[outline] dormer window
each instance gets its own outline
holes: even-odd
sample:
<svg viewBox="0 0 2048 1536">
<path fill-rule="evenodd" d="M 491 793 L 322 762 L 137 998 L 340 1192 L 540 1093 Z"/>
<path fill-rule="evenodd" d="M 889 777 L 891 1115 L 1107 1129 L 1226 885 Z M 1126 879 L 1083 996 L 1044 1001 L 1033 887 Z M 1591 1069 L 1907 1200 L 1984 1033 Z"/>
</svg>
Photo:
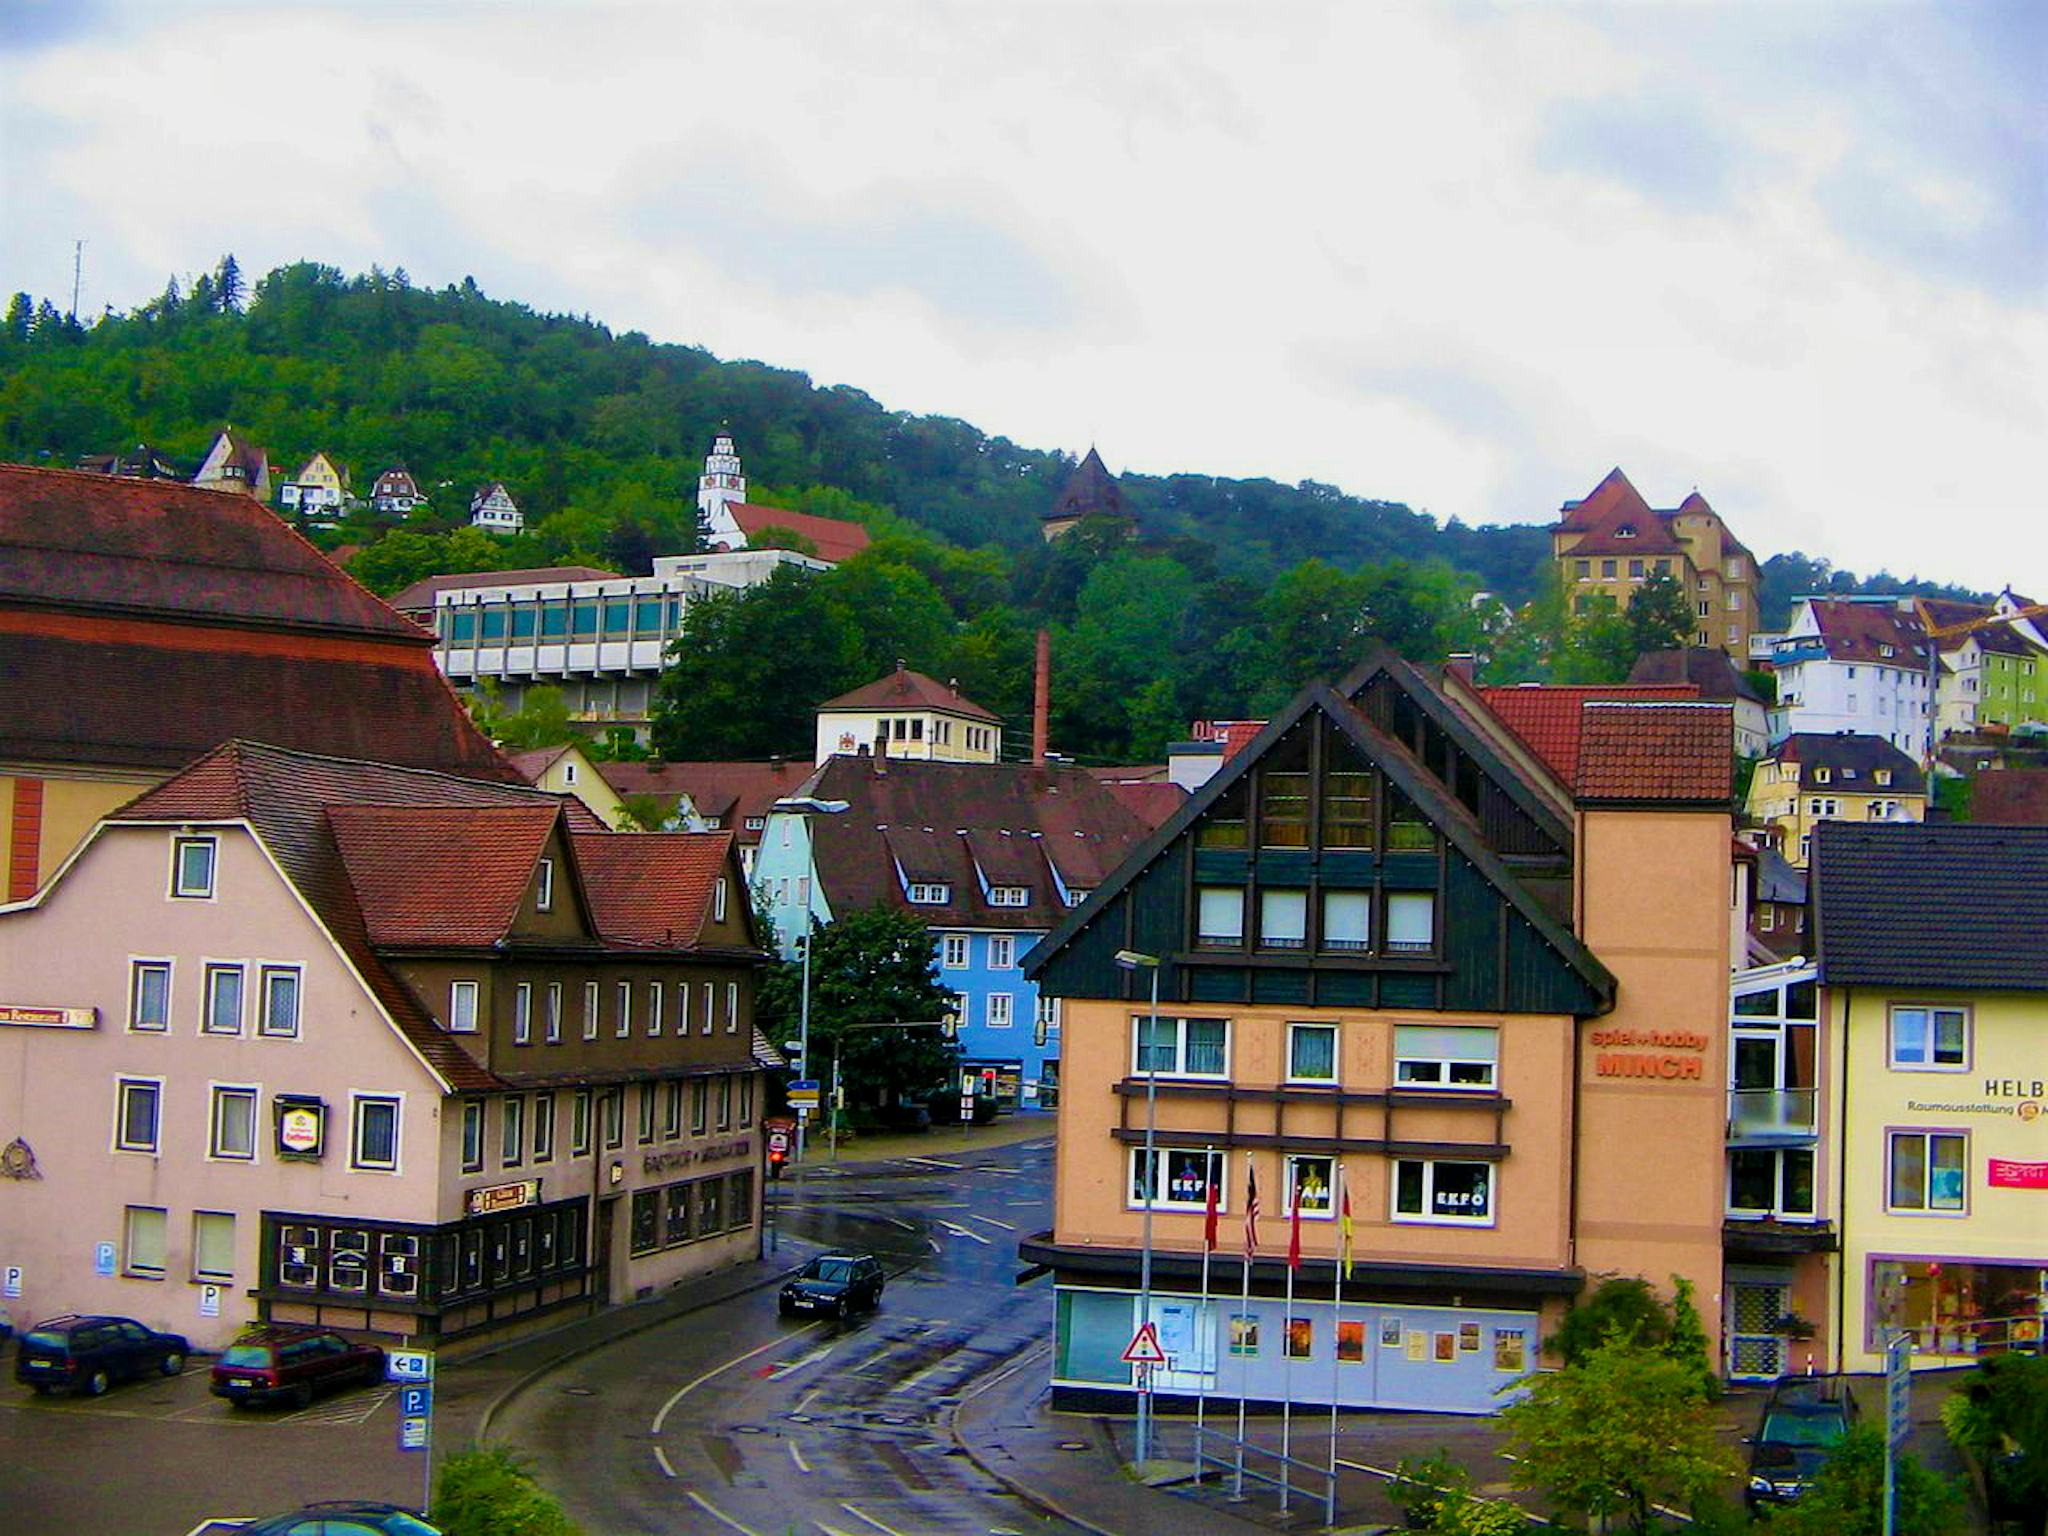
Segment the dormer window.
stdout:
<svg viewBox="0 0 2048 1536">
<path fill-rule="evenodd" d="M 1892 769 L 1876 769 L 1874 773 L 1874 779 L 1879 786 L 1889 786 L 1893 781 Z"/>
<path fill-rule="evenodd" d="M 1828 768 L 1823 767 L 1815 769 L 1813 781 L 1817 784 L 1829 784 L 1832 779 L 1832 771 Z"/>
<path fill-rule="evenodd" d="M 1637 537 L 1637 531 L 1633 524 L 1620 524 L 1615 531 L 1615 536 L 1620 539 L 1632 539 Z"/>
<path fill-rule="evenodd" d="M 1000 886 L 992 886 L 989 893 L 989 905 L 999 907 L 1024 907 L 1029 905 L 1030 897 L 1029 888 L 1024 886 Z"/>
<path fill-rule="evenodd" d="M 1069 907 L 1079 907 L 1093 892 L 1087 888 L 1072 887 L 1065 892 L 1065 904 Z"/>
<path fill-rule="evenodd" d="M 1857 778 L 1857 770 L 1852 767 L 1845 767 L 1842 771 L 1842 776 L 1845 781 L 1853 780 Z"/>
<path fill-rule="evenodd" d="M 950 901 L 950 885 L 940 882 L 913 882 L 908 885 L 907 898 L 912 905 L 933 906 L 947 905 Z"/>
<path fill-rule="evenodd" d="M 749 816 L 745 818 L 744 826 L 746 830 L 758 832 L 765 828 L 765 816 Z"/>
<path fill-rule="evenodd" d="M 554 898 L 554 859 L 543 857 L 538 863 L 536 882 L 536 909 L 543 913 L 552 911 Z"/>
</svg>

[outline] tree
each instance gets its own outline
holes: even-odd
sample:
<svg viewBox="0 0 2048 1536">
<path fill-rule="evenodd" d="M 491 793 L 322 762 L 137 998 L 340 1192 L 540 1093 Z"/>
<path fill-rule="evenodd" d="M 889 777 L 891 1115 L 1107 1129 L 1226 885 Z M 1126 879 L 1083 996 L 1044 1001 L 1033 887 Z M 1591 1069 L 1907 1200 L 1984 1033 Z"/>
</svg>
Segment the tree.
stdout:
<svg viewBox="0 0 2048 1536">
<path fill-rule="evenodd" d="M 1672 1315 L 1649 1282 L 1641 1277 L 1613 1277 L 1602 1282 L 1590 1295 L 1570 1308 L 1555 1334 L 1544 1343 L 1569 1366 L 1585 1364 L 1595 1349 L 1615 1338 L 1629 1338 L 1642 1347 L 1661 1350 L 1672 1336 Z"/>
<path fill-rule="evenodd" d="M 932 935 L 918 915 L 880 905 L 843 915 L 812 933 L 810 1034 L 811 1054 L 804 1071 L 816 1077 L 836 1051 L 849 1104 L 893 1104 L 905 1098 L 919 1099 L 945 1086 L 958 1062 L 958 1048 L 937 1029 L 888 1030 L 854 1026 L 939 1020 L 957 1007 L 958 995 L 941 985 Z M 757 992 L 757 1017 L 773 1039 L 796 1039 L 801 1016 L 801 962 L 785 960 L 768 973 Z"/>
<path fill-rule="evenodd" d="M 523 751 L 575 742 L 582 736 L 573 722 L 562 689 L 548 684 L 526 689 L 519 710 L 505 713 L 498 708 L 498 690 L 487 682 L 479 688 L 472 710 L 478 725 L 492 740 L 509 751 Z"/>
<path fill-rule="evenodd" d="M 2048 1531 L 2048 1357 L 2011 1353 L 1987 1358 L 1959 1384 L 1944 1403 L 1941 1417 L 1952 1441 L 1973 1455 L 1984 1470 L 1994 1518 L 2021 1519 L 2030 1536 Z"/>
<path fill-rule="evenodd" d="M 1652 1531 L 1656 1504 L 1688 1504 L 1710 1496 L 1720 1482 L 1735 1471 L 1734 1458 L 1718 1439 L 1712 1408 L 1692 1370 L 1657 1349 L 1617 1336 L 1595 1346 L 1578 1364 L 1523 1379 L 1527 1395 L 1502 1411 L 1516 1486 L 1542 1491 L 1561 1509 L 1577 1516 L 1619 1520 L 1636 1536 Z"/>
<path fill-rule="evenodd" d="M 1630 596 L 1626 612 L 1630 643 L 1636 656 L 1647 652 L 1682 648 L 1689 645 L 1696 631 L 1690 598 L 1676 579 L 1667 572 L 1648 577 Z"/>
<path fill-rule="evenodd" d="M 240 315 L 243 310 L 246 289 L 238 264 L 232 253 L 223 255 L 217 268 L 214 285 L 218 307 L 222 313 Z"/>
<path fill-rule="evenodd" d="M 1834 1447 L 1813 1482 L 1796 1502 L 1774 1510 L 1764 1528 L 1771 1536 L 1879 1536 L 1883 1529 L 1884 1441 L 1879 1429 L 1859 1425 Z M 1943 1536 L 1958 1529 L 1963 1502 L 1959 1489 L 1924 1466 L 1917 1457 L 1901 1452 L 1895 1461 L 1895 1536 Z"/>
</svg>

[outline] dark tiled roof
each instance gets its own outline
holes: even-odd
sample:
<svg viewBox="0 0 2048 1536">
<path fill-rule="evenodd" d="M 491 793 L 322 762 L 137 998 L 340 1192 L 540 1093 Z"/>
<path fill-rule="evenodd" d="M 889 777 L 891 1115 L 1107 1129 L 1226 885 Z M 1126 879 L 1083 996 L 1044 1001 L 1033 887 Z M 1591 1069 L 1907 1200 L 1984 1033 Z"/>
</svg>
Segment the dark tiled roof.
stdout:
<svg viewBox="0 0 2048 1536">
<path fill-rule="evenodd" d="M 1979 772 L 1970 781 L 1970 821 L 1975 824 L 2048 826 L 2048 771 L 2004 769 Z"/>
<path fill-rule="evenodd" d="M 1092 445 L 1088 452 L 1067 481 L 1050 509 L 1041 516 L 1044 521 L 1077 520 L 1093 514 L 1123 519 L 1126 515 L 1122 505 L 1120 488 Z"/>
<path fill-rule="evenodd" d="M 1829 657 L 1838 661 L 1865 662 L 1902 667 L 1926 667 L 1925 635 L 1917 615 L 1902 612 L 1889 602 L 1856 602 L 1816 598 L 1810 603 Z"/>
<path fill-rule="evenodd" d="M 1845 732 L 1839 733 L 1796 733 L 1774 747 L 1767 760 L 1800 764 L 1800 789 L 1836 792 L 1867 793 L 1877 795 L 1922 794 L 1924 785 L 1921 771 L 1915 760 L 1880 737 Z M 1879 783 L 1875 775 L 1881 770 L 1890 771 L 1889 783 Z M 1828 769 L 1828 782 L 1819 782 L 1815 772 Z"/>
<path fill-rule="evenodd" d="M 765 817 L 774 800 L 799 793 L 817 769 L 805 758 L 764 762 L 598 762 L 593 765 L 617 794 L 654 797 L 672 808 L 678 796 L 687 794 L 700 815 L 721 817 L 726 828 L 736 831 L 744 848 L 758 844 L 761 829 L 748 829 L 745 824 L 749 818 Z"/>
<path fill-rule="evenodd" d="M 267 627 L 314 627 L 427 645 L 427 634 L 350 578 L 271 511 L 254 500 L 166 482 L 0 465 L 0 601 L 105 610 Z"/>
<path fill-rule="evenodd" d="M 1574 793 L 1581 803 L 1642 802 L 1729 806 L 1733 795 L 1733 724 L 1728 704 L 1701 702 L 1629 702 L 1590 700 L 1582 707 Z"/>
<path fill-rule="evenodd" d="M 400 946 L 449 945 L 471 947 L 494 945 L 508 938 L 546 842 L 559 821 L 559 806 L 551 797 L 532 803 L 479 806 L 334 805 L 327 809 L 328 820 L 373 944 Z"/>
<path fill-rule="evenodd" d="M 1584 704 L 1594 700 L 1640 702 L 1697 699 L 1699 690 L 1690 684 L 1632 685 L 1570 686 L 1529 684 L 1509 687 L 1487 686 L 1474 690 L 1486 706 L 1568 789 L 1576 786 L 1582 733 L 1581 716 Z M 1732 724 L 1729 747 L 1732 754 Z"/>
<path fill-rule="evenodd" d="M 556 567 L 444 574 L 424 578 L 411 584 L 389 599 L 392 606 L 404 612 L 428 612 L 434 608 L 439 594 L 448 591 L 534 584 L 561 584 L 622 579 L 619 573 L 587 566 L 574 565 Z"/>
<path fill-rule="evenodd" d="M 1761 697 L 1723 649 L 1711 647 L 1689 647 L 1640 653 L 1627 680 L 1632 684 L 1692 684 L 1700 698 L 1711 701 L 1763 703 Z"/>
<path fill-rule="evenodd" d="M 870 536 L 866 527 L 858 523 L 747 503 L 731 503 L 727 509 L 750 543 L 770 528 L 781 528 L 801 536 L 815 546 L 819 558 L 836 564 L 852 558 L 868 547 Z"/>
<path fill-rule="evenodd" d="M 2029 896 L 2048 886 L 2048 828 L 1945 824 L 1823 822 L 1816 826 L 1808 874 L 1814 897 L 1814 935 L 1824 983 L 1834 986 L 1854 985 L 2048 991 L 2042 956 L 2048 952 L 2048 913 Z"/>
<path fill-rule="evenodd" d="M 889 676 L 862 686 L 818 706 L 819 712 L 853 710 L 927 710 L 952 714 L 999 724 L 1000 717 L 961 695 L 958 691 L 923 674 L 901 667 Z"/>
</svg>

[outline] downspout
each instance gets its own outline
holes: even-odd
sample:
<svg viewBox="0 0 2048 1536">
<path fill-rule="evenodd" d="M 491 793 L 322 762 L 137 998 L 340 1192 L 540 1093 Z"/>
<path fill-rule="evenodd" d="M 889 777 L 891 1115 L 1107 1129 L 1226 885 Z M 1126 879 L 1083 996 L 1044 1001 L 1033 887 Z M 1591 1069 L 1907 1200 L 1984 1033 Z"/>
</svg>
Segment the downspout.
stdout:
<svg viewBox="0 0 2048 1536">
<path fill-rule="evenodd" d="M 1841 1376 L 1845 1370 L 1846 1296 L 1849 1262 L 1846 1241 L 1846 1207 L 1847 1161 L 1844 1144 L 1848 1114 L 1850 1034 L 1850 1017 L 1853 1007 L 1853 988 L 1844 987 L 1842 997 L 1840 1111 L 1837 1121 L 1832 1152 L 1836 1160 L 1837 1194 L 1836 1219 L 1841 1236 L 1837 1246 L 1834 1345 L 1834 1375 Z"/>
<path fill-rule="evenodd" d="M 1581 1144 L 1583 1135 L 1583 1062 L 1584 1020 L 1575 1015 L 1572 1022 L 1571 1081 L 1571 1125 L 1567 1199 L 1566 1263 L 1570 1267 L 1577 1267 L 1578 1214 L 1580 1201 Z M 1573 931 L 1583 944 L 1586 940 L 1585 923 L 1584 869 L 1586 844 L 1586 819 L 1584 813 L 1574 809 L 1573 886 Z"/>
</svg>

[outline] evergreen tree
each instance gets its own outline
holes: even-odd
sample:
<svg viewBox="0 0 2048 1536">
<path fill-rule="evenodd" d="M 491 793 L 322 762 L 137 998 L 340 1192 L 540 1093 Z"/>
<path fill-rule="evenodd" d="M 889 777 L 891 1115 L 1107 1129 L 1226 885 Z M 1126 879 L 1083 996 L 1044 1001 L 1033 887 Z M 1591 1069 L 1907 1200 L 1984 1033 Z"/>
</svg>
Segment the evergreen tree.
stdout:
<svg viewBox="0 0 2048 1536">
<path fill-rule="evenodd" d="M 1637 657 L 1647 652 L 1687 647 L 1691 644 L 1696 628 L 1690 599 L 1674 576 L 1663 573 L 1651 576 L 1631 594 L 1626 611 L 1630 645 Z"/>
<path fill-rule="evenodd" d="M 238 264 L 232 252 L 223 256 L 217 267 L 214 284 L 219 309 L 222 313 L 242 314 L 245 296 L 245 288 Z"/>
</svg>

